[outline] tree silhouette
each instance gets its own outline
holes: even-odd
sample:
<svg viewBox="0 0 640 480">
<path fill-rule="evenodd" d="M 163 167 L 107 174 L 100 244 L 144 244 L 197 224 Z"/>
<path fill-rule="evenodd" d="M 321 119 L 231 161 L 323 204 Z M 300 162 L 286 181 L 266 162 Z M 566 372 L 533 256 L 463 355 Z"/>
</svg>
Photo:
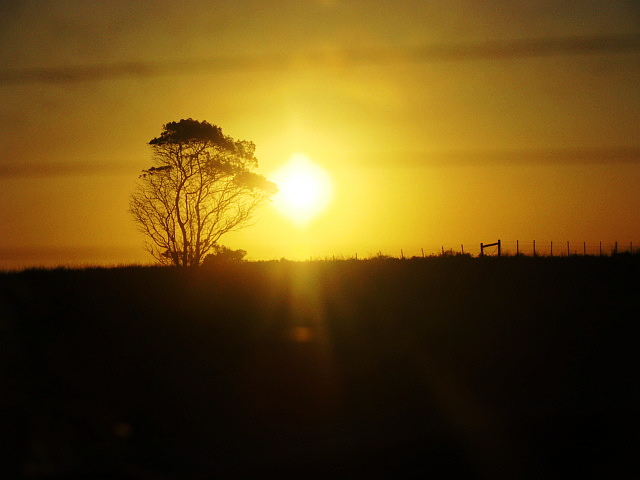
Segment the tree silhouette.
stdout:
<svg viewBox="0 0 640 480">
<path fill-rule="evenodd" d="M 149 142 L 153 152 L 154 165 L 141 172 L 136 189 L 130 198 L 130 211 L 140 231 L 146 236 L 145 247 L 161 264 L 181 266 L 198 266 L 225 233 L 247 226 L 257 208 L 270 199 L 277 191 L 276 185 L 252 170 L 259 164 L 255 156 L 255 144 L 248 141 L 239 141 L 223 134 L 221 128 L 204 121 L 200 122 L 189 118 L 164 125 L 161 135 Z"/>
</svg>

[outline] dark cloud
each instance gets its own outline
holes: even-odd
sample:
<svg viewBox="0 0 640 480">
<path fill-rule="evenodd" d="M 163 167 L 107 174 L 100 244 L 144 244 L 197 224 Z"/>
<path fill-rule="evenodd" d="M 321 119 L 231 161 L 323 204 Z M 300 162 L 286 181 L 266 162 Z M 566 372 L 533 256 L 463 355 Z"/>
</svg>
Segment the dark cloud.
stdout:
<svg viewBox="0 0 640 480">
<path fill-rule="evenodd" d="M 491 41 L 462 44 L 441 44 L 396 48 L 344 49 L 330 49 L 293 55 L 282 54 L 225 56 L 160 62 L 125 62 L 106 64 L 8 70 L 0 71 L 0 85 L 18 84 L 39 82 L 54 83 L 100 80 L 122 77 L 138 77 L 174 74 L 213 73 L 222 71 L 297 68 L 345 67 L 366 64 L 442 61 L 457 61 L 483 59 L 488 60 L 559 55 L 578 55 L 632 53 L 640 51 L 640 34 L 563 38 L 525 39 L 510 41 Z"/>
</svg>

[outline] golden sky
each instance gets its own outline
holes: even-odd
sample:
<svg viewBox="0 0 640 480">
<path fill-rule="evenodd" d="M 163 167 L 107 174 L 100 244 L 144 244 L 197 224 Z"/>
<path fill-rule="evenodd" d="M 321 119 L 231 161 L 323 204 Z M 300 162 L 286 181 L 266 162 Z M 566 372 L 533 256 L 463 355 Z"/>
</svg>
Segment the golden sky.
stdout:
<svg viewBox="0 0 640 480">
<path fill-rule="evenodd" d="M 252 259 L 366 256 L 381 253 L 413 255 L 438 252 L 441 247 L 477 251 L 479 243 L 502 239 L 507 245 L 572 241 L 581 252 L 583 241 L 640 245 L 640 7 L 637 1 L 492 1 L 488 0 L 396 1 L 297 0 L 287 1 L 103 1 L 44 0 L 4 2 L 0 10 L 0 267 L 49 262 L 129 263 L 150 260 L 128 212 L 128 199 L 139 171 L 150 166 L 149 139 L 159 135 L 163 124 L 189 117 L 219 125 L 227 135 L 256 142 L 261 174 L 271 175 L 298 153 L 325 169 L 334 183 L 332 201 L 314 220 L 302 226 L 290 221 L 271 205 L 258 212 L 257 224 L 221 239 L 228 247 L 246 249 Z M 581 52 L 565 39 L 601 39 L 595 51 Z M 534 40 L 532 48 L 503 53 L 523 40 Z M 545 49 L 550 39 L 560 39 L 559 46 Z"/>
</svg>

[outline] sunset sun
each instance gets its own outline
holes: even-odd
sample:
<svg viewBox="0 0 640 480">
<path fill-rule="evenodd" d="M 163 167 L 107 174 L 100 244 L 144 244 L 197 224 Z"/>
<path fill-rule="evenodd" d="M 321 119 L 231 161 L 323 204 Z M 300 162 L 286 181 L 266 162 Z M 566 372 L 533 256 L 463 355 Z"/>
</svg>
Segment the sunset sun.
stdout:
<svg viewBox="0 0 640 480">
<path fill-rule="evenodd" d="M 279 192 L 274 200 L 274 204 L 281 213 L 299 225 L 306 224 L 324 210 L 330 202 L 332 194 L 332 184 L 328 173 L 321 167 L 310 160 L 305 154 L 294 154 L 288 162 L 273 174 L 272 179 L 278 186 Z"/>
</svg>

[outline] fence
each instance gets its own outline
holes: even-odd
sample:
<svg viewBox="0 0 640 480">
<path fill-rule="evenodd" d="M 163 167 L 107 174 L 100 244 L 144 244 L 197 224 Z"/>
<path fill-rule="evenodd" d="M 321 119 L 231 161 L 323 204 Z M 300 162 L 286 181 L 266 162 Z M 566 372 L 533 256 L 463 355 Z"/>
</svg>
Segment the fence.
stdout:
<svg viewBox="0 0 640 480">
<path fill-rule="evenodd" d="M 614 242 L 559 241 L 537 241 L 539 240 L 525 241 L 516 240 L 514 241 L 499 241 L 499 247 L 503 255 L 554 256 L 609 256 L 624 253 L 638 253 L 638 248 L 634 246 L 633 241 L 626 242 L 612 241 Z"/>
<path fill-rule="evenodd" d="M 436 246 L 432 244 L 425 247 L 415 248 L 401 248 L 396 251 L 358 252 L 351 255 L 335 255 L 327 258 L 332 259 L 343 259 L 348 258 L 363 259 L 381 257 L 388 257 L 404 259 L 420 257 L 448 256 L 465 255 L 476 257 L 483 256 L 509 256 L 556 257 L 581 256 L 611 256 L 626 253 L 636 254 L 640 253 L 640 242 L 629 241 L 625 242 L 614 241 L 606 242 L 601 241 L 595 242 L 577 241 L 531 240 L 527 241 L 515 240 L 508 241 L 498 240 L 488 243 L 484 242 Z"/>
</svg>

